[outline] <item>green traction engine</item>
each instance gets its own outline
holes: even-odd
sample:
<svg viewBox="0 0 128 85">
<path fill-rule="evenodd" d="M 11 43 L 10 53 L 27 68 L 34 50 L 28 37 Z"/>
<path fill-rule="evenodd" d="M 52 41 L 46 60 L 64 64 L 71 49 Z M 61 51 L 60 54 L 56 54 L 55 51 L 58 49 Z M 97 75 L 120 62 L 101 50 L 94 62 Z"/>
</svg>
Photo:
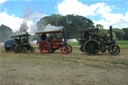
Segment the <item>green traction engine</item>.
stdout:
<svg viewBox="0 0 128 85">
<path fill-rule="evenodd" d="M 79 41 L 80 45 L 81 45 L 80 49 L 83 53 L 84 52 L 88 54 L 92 54 L 93 55 L 98 53 L 101 52 L 103 53 L 107 51 L 112 55 L 118 55 L 120 52 L 120 47 L 117 45 L 115 40 L 113 40 L 112 30 L 112 26 L 110 26 L 109 34 L 109 38 L 107 35 L 101 36 L 98 34 L 99 29 L 98 28 L 90 29 L 82 29 L 80 30 L 81 34 L 81 39 Z"/>
</svg>

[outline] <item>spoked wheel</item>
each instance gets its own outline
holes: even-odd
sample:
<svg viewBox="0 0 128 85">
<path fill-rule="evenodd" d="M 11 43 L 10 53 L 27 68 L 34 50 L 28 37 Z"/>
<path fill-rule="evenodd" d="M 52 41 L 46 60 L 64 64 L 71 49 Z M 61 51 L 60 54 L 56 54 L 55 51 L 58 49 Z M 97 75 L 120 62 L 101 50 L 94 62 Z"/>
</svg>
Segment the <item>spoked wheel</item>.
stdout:
<svg viewBox="0 0 128 85">
<path fill-rule="evenodd" d="M 85 52 L 89 54 L 95 54 L 99 52 L 99 45 L 97 41 L 95 40 L 88 40 L 84 45 L 83 49 L 84 51 Z"/>
<path fill-rule="evenodd" d="M 50 50 L 50 46 L 49 42 L 45 41 L 41 42 L 40 43 L 39 48 L 41 53 L 46 54 L 48 54 Z"/>
<path fill-rule="evenodd" d="M 72 52 L 72 47 L 69 45 L 64 45 L 63 47 L 62 45 L 61 52 L 63 54 L 68 54 Z"/>
<path fill-rule="evenodd" d="M 108 52 L 112 55 L 118 55 L 120 52 L 120 47 L 118 45 L 114 44 L 110 45 L 108 48 Z"/>
</svg>

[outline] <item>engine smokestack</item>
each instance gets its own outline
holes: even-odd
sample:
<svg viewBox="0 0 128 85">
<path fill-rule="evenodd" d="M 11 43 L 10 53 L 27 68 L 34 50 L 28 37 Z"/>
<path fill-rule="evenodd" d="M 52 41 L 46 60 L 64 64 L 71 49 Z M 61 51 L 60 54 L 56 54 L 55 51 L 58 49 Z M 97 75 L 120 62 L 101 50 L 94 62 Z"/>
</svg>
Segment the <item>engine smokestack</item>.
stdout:
<svg viewBox="0 0 128 85">
<path fill-rule="evenodd" d="M 112 26 L 110 26 L 110 33 L 109 31 L 110 35 L 110 40 L 113 40 L 112 30 Z"/>
</svg>

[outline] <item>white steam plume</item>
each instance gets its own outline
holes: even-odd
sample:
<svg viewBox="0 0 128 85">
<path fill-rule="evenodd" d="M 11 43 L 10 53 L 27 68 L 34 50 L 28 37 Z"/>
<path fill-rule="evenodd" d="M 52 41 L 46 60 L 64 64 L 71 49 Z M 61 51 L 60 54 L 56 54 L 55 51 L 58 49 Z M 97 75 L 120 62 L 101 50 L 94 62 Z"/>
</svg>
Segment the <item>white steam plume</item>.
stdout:
<svg viewBox="0 0 128 85">
<path fill-rule="evenodd" d="M 49 24 L 47 25 L 46 25 L 43 31 L 50 31 L 59 30 L 63 29 L 63 26 L 54 26 L 50 24 Z"/>
</svg>

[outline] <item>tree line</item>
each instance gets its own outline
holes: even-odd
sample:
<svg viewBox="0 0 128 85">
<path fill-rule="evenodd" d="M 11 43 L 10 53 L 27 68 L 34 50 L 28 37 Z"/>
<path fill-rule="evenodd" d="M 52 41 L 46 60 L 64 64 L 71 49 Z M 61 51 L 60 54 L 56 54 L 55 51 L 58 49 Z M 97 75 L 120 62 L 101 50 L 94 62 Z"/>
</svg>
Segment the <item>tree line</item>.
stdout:
<svg viewBox="0 0 128 85">
<path fill-rule="evenodd" d="M 67 33 L 67 38 L 70 39 L 80 37 L 78 34 L 80 34 L 79 31 L 81 29 L 88 29 L 99 28 L 99 35 L 104 36 L 104 34 L 110 35 L 109 34 L 109 29 L 105 29 L 103 25 L 99 24 L 98 24 L 95 26 L 92 20 L 89 19 L 85 17 L 77 15 L 69 15 L 63 16 L 58 14 L 54 14 L 50 16 L 46 16 L 42 18 L 37 22 L 36 27 L 37 25 L 37 30 L 44 30 L 46 25 L 50 24 L 54 26 L 62 26 L 66 29 Z M 4 25 L 1 25 L 0 28 L 0 40 L 1 42 L 9 39 L 10 37 L 11 36 L 16 34 L 18 32 L 12 32 L 11 28 Z M 124 28 L 120 29 L 118 28 L 113 28 L 113 33 L 114 39 L 119 40 L 128 40 L 128 28 Z"/>
<path fill-rule="evenodd" d="M 113 35 L 114 39 L 119 40 L 128 40 L 128 28 L 124 28 L 120 29 L 118 28 L 113 28 Z M 102 35 L 107 34 L 109 37 L 109 29 L 105 29 L 103 25 L 99 24 L 97 24 L 96 27 L 99 28 L 99 35 L 104 36 Z"/>
</svg>

